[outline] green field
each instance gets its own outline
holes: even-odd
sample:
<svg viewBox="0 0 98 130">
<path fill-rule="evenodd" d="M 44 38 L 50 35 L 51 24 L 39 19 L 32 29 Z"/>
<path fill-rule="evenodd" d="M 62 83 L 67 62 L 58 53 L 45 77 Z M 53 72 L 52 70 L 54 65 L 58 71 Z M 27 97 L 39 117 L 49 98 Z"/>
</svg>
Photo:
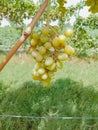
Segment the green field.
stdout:
<svg viewBox="0 0 98 130">
<path fill-rule="evenodd" d="M 98 60 L 90 59 L 80 59 L 75 57 L 71 59 L 65 63 L 63 69 L 58 71 L 55 75 L 54 78 L 51 83 L 50 88 L 44 88 L 40 82 L 36 82 L 32 80 L 31 74 L 33 69 L 34 63 L 30 56 L 26 55 L 27 54 L 22 54 L 20 59 L 16 54 L 7 65 L 0 73 L 0 114 L 22 115 L 23 116 L 27 115 L 30 116 L 52 116 L 63 117 L 61 116 L 70 117 L 98 117 Z M 71 120 L 55 119 L 51 118 L 47 119 L 34 119 L 12 118 L 8 118 L 0 117 L 0 130 L 98 130 L 98 120 L 93 120 L 95 119 L 89 120 L 84 119 L 78 120 Z M 4 55 L 0 53 L 0 60 L 1 62 L 4 56 Z"/>
</svg>

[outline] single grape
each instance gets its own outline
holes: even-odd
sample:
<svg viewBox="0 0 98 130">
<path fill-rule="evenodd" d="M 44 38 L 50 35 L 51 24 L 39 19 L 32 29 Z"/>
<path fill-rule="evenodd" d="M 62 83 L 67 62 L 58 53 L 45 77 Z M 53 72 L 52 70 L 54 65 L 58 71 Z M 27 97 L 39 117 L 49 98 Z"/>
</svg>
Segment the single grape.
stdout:
<svg viewBox="0 0 98 130">
<path fill-rule="evenodd" d="M 56 71 L 56 66 L 55 61 L 52 65 L 47 67 L 48 70 L 52 71 Z"/>
<path fill-rule="evenodd" d="M 52 42 L 53 47 L 55 48 L 59 47 L 60 44 L 59 39 L 58 37 L 55 37 Z"/>
<path fill-rule="evenodd" d="M 33 58 L 36 58 L 38 56 L 38 52 L 35 50 L 33 50 L 31 55 L 32 55 Z"/>
<path fill-rule="evenodd" d="M 68 55 L 64 53 L 58 55 L 58 59 L 61 61 L 64 61 L 68 59 Z"/>
<path fill-rule="evenodd" d="M 54 61 L 52 57 L 47 57 L 47 58 L 45 62 L 46 67 L 47 66 L 51 66 L 52 65 Z"/>
<path fill-rule="evenodd" d="M 36 71 L 41 68 L 42 68 L 42 63 L 38 62 L 37 62 L 34 67 L 34 68 Z"/>
<path fill-rule="evenodd" d="M 43 87 L 44 87 L 48 88 L 50 85 L 50 83 L 51 79 L 47 79 L 47 80 L 42 81 Z"/>
<path fill-rule="evenodd" d="M 46 48 L 44 46 L 40 46 L 38 49 L 39 53 L 42 55 L 46 54 Z"/>
<path fill-rule="evenodd" d="M 40 78 L 38 73 L 35 71 L 33 71 L 32 76 L 33 79 L 35 80 L 39 80 L 39 78 Z"/>
<path fill-rule="evenodd" d="M 37 43 L 33 38 L 31 41 L 31 46 L 34 47 L 38 44 Z"/>
<path fill-rule="evenodd" d="M 65 36 L 67 37 L 71 37 L 73 34 L 74 33 L 72 29 L 68 28 L 70 29 L 66 29 L 64 33 Z"/>
<path fill-rule="evenodd" d="M 33 32 L 33 36 L 32 36 L 35 41 L 36 39 L 36 42 L 39 38 L 39 34 L 37 32 Z"/>
<path fill-rule="evenodd" d="M 64 46 L 66 43 L 66 37 L 63 35 L 59 35 L 59 38 L 58 36 L 60 44 Z"/>
<path fill-rule="evenodd" d="M 61 61 L 58 60 L 56 63 L 56 67 L 60 69 L 62 69 L 63 65 Z"/>
<path fill-rule="evenodd" d="M 37 62 L 41 62 L 43 60 L 43 56 L 38 53 L 35 59 L 36 59 Z"/>
<path fill-rule="evenodd" d="M 40 40 L 44 45 L 47 41 L 48 42 L 49 39 L 48 36 L 44 36 L 42 35 L 41 35 Z"/>
<path fill-rule="evenodd" d="M 66 45 L 64 49 L 65 53 L 69 55 L 73 55 L 75 51 L 74 48 L 69 45 Z"/>
<path fill-rule="evenodd" d="M 41 78 L 43 80 L 47 80 L 48 78 L 48 74 L 46 73 L 42 75 Z"/>
<path fill-rule="evenodd" d="M 47 42 L 44 44 L 45 48 L 49 50 L 52 46 L 50 42 Z"/>
<path fill-rule="evenodd" d="M 38 70 L 38 74 L 42 75 L 43 74 L 45 73 L 45 69 L 43 68 L 39 68 Z"/>
</svg>

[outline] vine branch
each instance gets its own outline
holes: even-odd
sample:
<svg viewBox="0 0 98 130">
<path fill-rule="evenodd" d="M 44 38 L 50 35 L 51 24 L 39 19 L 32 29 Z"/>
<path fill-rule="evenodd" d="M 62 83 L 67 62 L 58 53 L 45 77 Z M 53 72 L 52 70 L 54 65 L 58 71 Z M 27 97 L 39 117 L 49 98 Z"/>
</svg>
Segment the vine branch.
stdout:
<svg viewBox="0 0 98 130">
<path fill-rule="evenodd" d="M 43 13 L 48 4 L 48 0 L 45 0 L 43 4 L 41 6 L 36 15 L 29 25 L 28 27 L 24 32 L 20 38 L 15 45 L 10 51 L 0 65 L 0 71 L 1 71 L 11 58 L 16 52 L 19 48 L 29 36 L 31 33 L 36 24 L 40 17 Z"/>
</svg>

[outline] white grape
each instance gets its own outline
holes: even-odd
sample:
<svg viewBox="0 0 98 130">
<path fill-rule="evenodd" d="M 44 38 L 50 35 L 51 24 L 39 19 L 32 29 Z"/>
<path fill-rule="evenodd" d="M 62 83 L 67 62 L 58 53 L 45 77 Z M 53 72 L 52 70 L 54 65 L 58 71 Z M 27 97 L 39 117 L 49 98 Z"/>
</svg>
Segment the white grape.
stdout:
<svg viewBox="0 0 98 130">
<path fill-rule="evenodd" d="M 52 65 L 54 61 L 52 57 L 48 57 L 45 62 L 46 67 L 47 66 L 51 66 Z"/>
<path fill-rule="evenodd" d="M 67 60 L 68 59 L 68 55 L 63 53 L 63 54 L 58 55 L 58 59 L 61 61 Z"/>
<path fill-rule="evenodd" d="M 38 73 L 41 75 L 45 73 L 45 69 L 44 68 L 40 68 L 39 70 L 38 68 Z"/>
<path fill-rule="evenodd" d="M 41 78 L 44 80 L 48 79 L 48 75 L 46 73 L 42 75 Z"/>
</svg>

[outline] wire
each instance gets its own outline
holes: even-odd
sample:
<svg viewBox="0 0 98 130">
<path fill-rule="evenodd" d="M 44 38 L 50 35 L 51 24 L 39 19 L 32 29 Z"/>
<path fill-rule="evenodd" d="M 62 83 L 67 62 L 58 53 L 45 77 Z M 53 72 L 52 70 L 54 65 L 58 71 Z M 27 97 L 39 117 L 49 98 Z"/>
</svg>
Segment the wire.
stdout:
<svg viewBox="0 0 98 130">
<path fill-rule="evenodd" d="M 98 117 L 72 117 L 58 116 L 28 116 L 14 115 L 0 115 L 0 117 L 5 118 L 22 118 L 35 119 L 56 119 L 69 120 L 98 120 Z"/>
</svg>

